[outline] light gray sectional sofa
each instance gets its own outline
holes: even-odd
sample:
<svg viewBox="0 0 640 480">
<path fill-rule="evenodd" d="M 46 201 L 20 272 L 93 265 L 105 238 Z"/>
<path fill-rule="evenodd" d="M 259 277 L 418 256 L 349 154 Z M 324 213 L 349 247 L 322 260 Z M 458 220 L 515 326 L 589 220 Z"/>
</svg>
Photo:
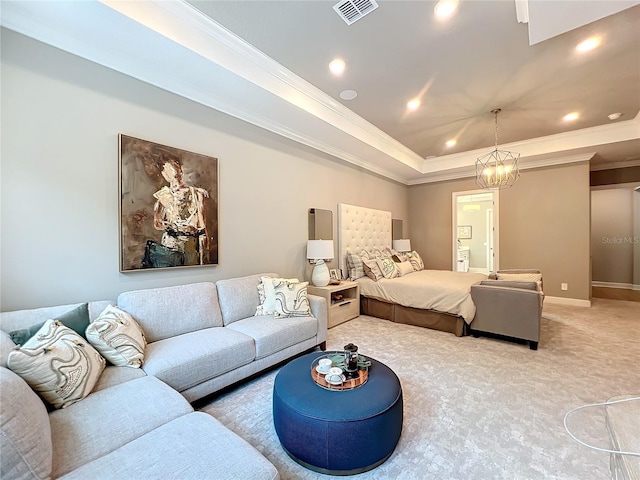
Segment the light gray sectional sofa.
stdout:
<svg viewBox="0 0 640 480">
<path fill-rule="evenodd" d="M 91 394 L 66 408 L 50 409 L 21 377 L 5 367 L 9 351 L 15 347 L 7 332 L 38 324 L 74 309 L 79 304 L 1 313 L 0 318 L 0 408 L 2 441 L 0 479 L 46 479 L 50 478 L 81 479 L 163 478 L 278 479 L 276 468 L 254 448 L 211 416 L 194 410 L 190 403 L 317 346 L 324 348 L 327 332 L 326 301 L 321 297 L 309 296 L 311 316 L 279 318 L 255 315 L 259 300 L 257 289 L 261 276 L 278 276 L 272 273 L 217 281 L 120 293 L 116 302 L 89 302 L 89 316 L 93 322 L 109 303 L 131 314 L 143 329 L 147 343 L 142 368 L 106 366 Z"/>
</svg>

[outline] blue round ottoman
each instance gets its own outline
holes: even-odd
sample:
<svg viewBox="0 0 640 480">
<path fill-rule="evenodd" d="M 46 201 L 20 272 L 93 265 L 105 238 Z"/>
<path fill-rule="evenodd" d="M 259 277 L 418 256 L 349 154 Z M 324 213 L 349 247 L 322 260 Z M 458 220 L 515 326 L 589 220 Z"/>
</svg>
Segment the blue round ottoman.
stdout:
<svg viewBox="0 0 640 480">
<path fill-rule="evenodd" d="M 292 459 L 311 470 L 332 475 L 351 475 L 371 470 L 386 461 L 392 453 L 401 435 L 403 418 L 403 399 L 401 386 L 398 378 L 390 368 L 372 358 L 367 383 L 354 389 L 342 391 L 324 389 L 316 384 L 311 377 L 312 362 L 327 352 L 314 352 L 298 358 L 283 366 L 276 377 L 273 392 L 273 413 L 275 429 L 283 448 Z"/>
</svg>

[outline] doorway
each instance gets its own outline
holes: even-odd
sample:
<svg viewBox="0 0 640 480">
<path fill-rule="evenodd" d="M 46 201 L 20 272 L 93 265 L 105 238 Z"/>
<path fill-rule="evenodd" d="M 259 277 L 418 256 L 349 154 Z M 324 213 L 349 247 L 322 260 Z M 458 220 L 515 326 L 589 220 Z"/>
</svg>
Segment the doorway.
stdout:
<svg viewBox="0 0 640 480">
<path fill-rule="evenodd" d="M 453 227 L 452 238 L 452 271 L 483 273 L 487 274 L 498 269 L 498 243 L 499 238 L 498 229 L 498 217 L 499 191 L 473 190 L 469 191 L 456 192 L 452 193 L 452 223 Z"/>
</svg>

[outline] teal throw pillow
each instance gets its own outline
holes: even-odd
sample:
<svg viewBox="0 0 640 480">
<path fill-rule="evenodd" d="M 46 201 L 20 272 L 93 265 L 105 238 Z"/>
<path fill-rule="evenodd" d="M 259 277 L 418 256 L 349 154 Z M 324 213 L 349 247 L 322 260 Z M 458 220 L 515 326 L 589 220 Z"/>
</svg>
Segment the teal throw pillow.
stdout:
<svg viewBox="0 0 640 480">
<path fill-rule="evenodd" d="M 73 330 L 84 338 L 85 338 L 85 331 L 90 323 L 88 308 L 88 304 L 85 303 L 54 319 L 60 322 L 67 327 Z M 45 322 L 42 322 L 29 328 L 16 330 L 8 333 L 12 340 L 17 345 L 23 345 L 38 332 Z"/>
</svg>

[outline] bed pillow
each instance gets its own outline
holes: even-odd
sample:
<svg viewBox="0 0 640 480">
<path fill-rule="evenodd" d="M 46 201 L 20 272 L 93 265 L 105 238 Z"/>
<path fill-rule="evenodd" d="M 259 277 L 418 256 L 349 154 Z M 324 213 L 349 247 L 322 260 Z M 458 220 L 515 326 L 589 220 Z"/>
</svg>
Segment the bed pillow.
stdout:
<svg viewBox="0 0 640 480">
<path fill-rule="evenodd" d="M 408 256 L 408 252 L 400 252 L 394 249 L 391 249 L 391 256 L 393 260 L 397 263 L 406 262 L 404 261 L 409 261 Z"/>
<path fill-rule="evenodd" d="M 383 277 L 382 270 L 381 272 L 380 268 L 377 263 L 377 259 L 362 259 L 363 266 L 366 276 L 370 278 L 375 281 L 377 281 Z"/>
<path fill-rule="evenodd" d="M 349 279 L 352 281 L 365 276 L 365 274 L 362 260 L 360 256 L 354 253 L 347 251 L 347 264 L 349 275 Z"/>
<path fill-rule="evenodd" d="M 63 314 L 53 319 L 59 321 L 65 326 L 73 330 L 80 335 L 84 337 L 86 328 L 90 325 L 90 319 L 88 309 L 88 304 L 84 303 Z M 8 333 L 15 345 L 23 345 L 39 331 L 45 322 L 41 322 L 31 327 L 23 329 L 15 330 Z"/>
<path fill-rule="evenodd" d="M 399 271 L 397 265 L 397 263 L 393 261 L 392 257 L 385 257 L 376 260 L 377 264 L 381 271 L 384 278 L 390 279 L 399 276 Z"/>
<path fill-rule="evenodd" d="M 273 315 L 275 310 L 275 299 L 274 282 L 285 281 L 291 283 L 299 283 L 299 279 L 295 278 L 285 279 L 266 276 L 262 276 L 261 281 L 258 285 L 259 304 L 256 310 L 256 316 L 260 316 Z"/>
<path fill-rule="evenodd" d="M 399 276 L 404 276 L 414 272 L 414 271 L 413 267 L 409 261 L 405 261 L 403 262 L 397 263 L 397 267 L 399 272 Z"/>
<path fill-rule="evenodd" d="M 86 338 L 102 355 L 107 360 L 116 366 L 138 368 L 143 364 L 146 341 L 142 329 L 130 314 L 112 305 L 108 305 L 104 311 L 86 328 Z"/>
<path fill-rule="evenodd" d="M 414 270 L 415 271 L 419 271 L 424 269 L 424 265 L 423 261 L 418 253 L 415 250 L 407 254 L 407 258 L 410 262 Z"/>
<path fill-rule="evenodd" d="M 285 279 L 277 279 L 273 281 L 275 296 L 275 304 L 274 317 L 279 318 L 286 317 L 305 316 L 309 316 L 311 312 L 307 294 L 307 290 L 308 282 L 290 282 Z"/>
<path fill-rule="evenodd" d="M 64 408 L 84 398 L 90 394 L 105 366 L 105 359 L 91 346 L 87 340 L 60 322 L 51 319 L 46 321 L 39 331 L 21 347 L 11 352 L 7 362 L 9 368 L 20 376 L 48 402 L 57 408 Z"/>
</svg>

